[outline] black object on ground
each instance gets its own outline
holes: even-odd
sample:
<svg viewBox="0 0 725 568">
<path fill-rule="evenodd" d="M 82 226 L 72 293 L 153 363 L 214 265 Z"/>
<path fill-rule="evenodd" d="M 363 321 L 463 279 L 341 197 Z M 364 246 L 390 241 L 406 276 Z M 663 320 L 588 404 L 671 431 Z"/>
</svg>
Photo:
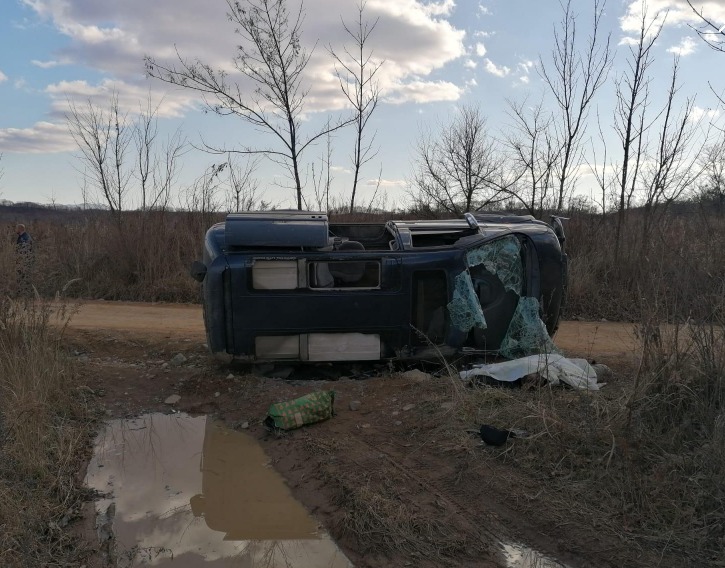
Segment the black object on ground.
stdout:
<svg viewBox="0 0 725 568">
<path fill-rule="evenodd" d="M 512 431 L 501 429 L 488 425 L 482 425 L 480 428 L 480 434 L 481 438 L 487 445 L 500 446 L 504 445 L 509 437 L 516 437 L 516 433 Z"/>
</svg>

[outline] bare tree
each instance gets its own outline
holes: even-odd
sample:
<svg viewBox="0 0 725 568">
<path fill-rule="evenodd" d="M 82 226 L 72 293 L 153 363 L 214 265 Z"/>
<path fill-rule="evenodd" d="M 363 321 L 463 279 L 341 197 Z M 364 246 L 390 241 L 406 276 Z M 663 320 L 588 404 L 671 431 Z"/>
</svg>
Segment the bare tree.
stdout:
<svg viewBox="0 0 725 568">
<path fill-rule="evenodd" d="M 213 223 L 217 214 L 222 210 L 223 201 L 220 194 L 223 183 L 221 175 L 228 166 L 227 161 L 207 167 L 202 174 L 197 177 L 191 185 L 185 188 L 182 192 L 180 205 L 189 213 L 188 218 L 195 234 L 202 236 Z"/>
<path fill-rule="evenodd" d="M 692 187 L 700 172 L 696 161 L 703 143 L 693 146 L 697 124 L 692 119 L 694 99 L 687 99 L 679 112 L 675 108 L 675 101 L 678 90 L 677 82 L 679 67 L 679 59 L 675 58 L 665 105 L 660 114 L 660 121 L 657 128 L 656 145 L 653 152 L 648 152 L 646 162 L 641 169 L 641 179 L 639 183 L 643 193 L 644 214 L 640 244 L 645 250 L 658 216 L 662 215 L 673 202 L 681 197 L 688 189 Z"/>
<path fill-rule="evenodd" d="M 175 181 L 178 168 L 178 161 L 185 152 L 186 142 L 178 129 L 164 142 L 158 141 L 158 106 L 154 108 L 149 100 L 145 109 L 141 111 L 132 129 L 137 161 L 137 168 L 133 176 L 137 178 L 141 195 L 140 209 L 144 211 L 155 209 L 166 210 L 170 201 L 172 188 Z"/>
<path fill-rule="evenodd" d="M 725 215 L 725 137 L 721 137 L 719 141 L 709 146 L 700 154 L 699 165 L 702 171 L 702 175 L 698 180 L 698 186 L 699 198 L 702 205 L 706 207 L 712 207 L 719 217 Z"/>
<path fill-rule="evenodd" d="M 592 161 L 587 161 L 590 171 L 595 179 L 598 191 L 600 192 L 600 202 L 595 197 L 591 200 L 601 208 L 601 223 L 605 220 L 607 212 L 607 204 L 609 195 L 611 190 L 612 178 L 608 170 L 608 150 L 601 124 L 599 113 L 597 113 L 598 138 L 602 146 L 601 162 L 596 148 L 593 142 L 591 151 Z"/>
<path fill-rule="evenodd" d="M 442 129 L 438 139 L 434 140 L 430 133 L 421 135 L 418 144 L 417 170 L 413 179 L 414 193 L 413 198 L 417 205 L 461 215 L 466 211 L 478 210 L 500 202 L 503 198 L 500 191 L 505 185 L 503 181 L 504 171 L 503 157 L 496 149 L 496 142 L 489 134 L 485 120 L 479 108 L 474 106 L 462 106 L 453 121 Z"/>
<path fill-rule="evenodd" d="M 107 106 L 101 106 L 89 100 L 82 104 L 70 103 L 66 118 L 69 130 L 78 148 L 79 171 L 83 177 L 81 191 L 85 205 L 92 196 L 94 202 L 104 202 L 109 207 L 111 219 L 116 231 L 115 238 L 114 260 L 118 276 L 129 282 L 137 282 L 142 275 L 155 270 L 156 263 L 151 259 L 155 247 L 142 246 L 152 222 L 157 235 L 163 233 L 163 222 L 178 168 L 178 162 L 184 151 L 184 141 L 178 131 L 164 143 L 159 139 L 156 118 L 158 111 L 149 105 L 137 115 L 132 116 L 120 108 L 118 97 L 114 92 Z M 142 215 L 127 215 L 126 212 L 138 207 L 142 210 Z M 140 221 L 140 226 L 130 224 L 131 219 Z"/>
<path fill-rule="evenodd" d="M 336 72 L 343 93 L 352 106 L 354 114 L 355 138 L 351 160 L 353 167 L 353 181 L 350 200 L 350 213 L 354 211 L 356 195 L 361 167 L 377 156 L 377 150 L 373 150 L 375 135 L 368 141 L 363 138 L 369 120 L 377 106 L 380 92 L 379 85 L 375 77 L 384 62 L 373 60 L 373 52 L 367 52 L 366 45 L 377 24 L 377 19 L 371 23 L 364 20 L 365 0 L 358 5 L 358 18 L 355 26 L 352 30 L 343 20 L 343 27 L 353 43 L 352 48 L 344 47 L 344 57 L 329 48 L 336 61 Z"/>
<path fill-rule="evenodd" d="M 330 211 L 331 207 L 330 196 L 330 192 L 333 179 L 331 172 L 332 150 L 332 134 L 328 133 L 325 137 L 325 150 L 320 159 L 320 164 L 319 168 L 315 168 L 315 163 L 312 163 L 311 168 L 312 181 L 314 197 L 314 205 L 317 211 Z"/>
<path fill-rule="evenodd" d="M 725 53 L 725 22 L 716 23 L 705 14 L 703 8 L 698 9 L 694 7 L 691 1 L 687 0 L 689 6 L 701 21 L 704 27 L 699 29 L 693 27 L 700 37 L 714 50 Z"/>
<path fill-rule="evenodd" d="M 268 205 L 265 201 L 261 200 L 257 193 L 259 188 L 259 183 L 253 176 L 258 163 L 257 161 L 246 161 L 243 163 L 236 161 L 231 154 L 228 160 L 229 169 L 228 186 L 229 187 L 228 198 L 229 210 L 234 212 L 247 211 L 255 209 L 266 209 Z"/>
<path fill-rule="evenodd" d="M 376 178 L 374 180 L 370 180 L 369 184 L 376 186 L 365 208 L 365 212 L 372 213 L 376 210 L 381 211 L 385 210 L 388 200 L 388 194 L 384 191 L 381 192 L 383 179 L 382 178 L 382 165 L 381 165 Z"/>
<path fill-rule="evenodd" d="M 84 200 L 93 192 L 99 193 L 120 225 L 122 212 L 134 207 L 136 193 L 141 203 L 135 202 L 142 210 L 165 209 L 170 199 L 171 189 L 177 175 L 179 158 L 184 154 L 185 141 L 178 130 L 164 142 L 158 139 L 157 108 L 152 108 L 150 104 L 134 120 L 120 109 L 117 95 L 113 93 L 107 108 L 100 107 L 89 100 L 81 106 L 71 103 L 66 118 L 70 132 L 79 150 L 78 158 L 82 166 Z"/>
<path fill-rule="evenodd" d="M 299 210 L 303 205 L 303 187 L 300 162 L 301 155 L 310 145 L 328 132 L 346 126 L 350 121 L 340 121 L 305 138 L 301 137 L 301 119 L 308 90 L 303 87 L 303 75 L 311 55 L 301 47 L 301 32 L 304 13 L 302 3 L 298 12 L 291 19 L 286 0 L 227 0 L 229 11 L 227 15 L 240 39 L 232 64 L 253 86 L 248 90 L 238 82 L 230 81 L 229 72 L 217 70 L 198 60 L 188 61 L 177 53 L 178 65 L 166 65 L 149 56 L 145 58 L 147 74 L 171 84 L 185 87 L 211 97 L 215 102 L 206 101 L 209 108 L 219 115 L 235 115 L 273 138 L 277 146 L 257 147 L 243 146 L 237 150 L 207 148 L 222 153 L 234 152 L 263 155 L 287 169 L 293 184 Z"/>
<path fill-rule="evenodd" d="M 511 153 L 516 183 L 511 185 L 511 189 L 506 189 L 506 193 L 535 217 L 540 217 L 544 210 L 556 205 L 555 184 L 555 170 L 562 148 L 557 142 L 556 134 L 553 128 L 553 117 L 544 110 L 542 102 L 532 107 L 528 105 L 527 100 L 516 103 L 508 100 L 509 114 L 513 121 L 510 131 L 505 138 Z"/>
<path fill-rule="evenodd" d="M 711 19 L 705 15 L 703 8 L 697 9 L 693 6 L 692 2 L 688 0 L 688 4 L 693 11 L 699 18 L 703 25 L 702 29 L 691 26 L 696 32 L 707 44 L 711 48 L 716 51 L 725 53 L 725 22 L 720 23 L 716 23 Z M 708 82 L 711 90 L 719 100 L 721 104 L 725 105 L 725 99 L 722 93 L 717 93 L 714 87 Z"/>
<path fill-rule="evenodd" d="M 658 26 L 655 22 L 656 18 L 650 20 L 643 8 L 640 23 L 639 34 L 634 45 L 629 46 L 630 55 L 626 69 L 615 81 L 616 95 L 615 128 L 621 144 L 622 156 L 617 187 L 618 203 L 614 256 L 618 259 L 621 242 L 621 237 L 625 214 L 634 193 L 646 145 L 645 136 L 649 123 L 644 120 L 649 104 L 649 90 L 650 78 L 647 72 L 653 61 L 652 49 L 662 30 L 663 21 Z"/>
<path fill-rule="evenodd" d="M 606 3 L 602 0 L 594 0 L 593 18 L 588 39 L 580 50 L 577 32 L 577 16 L 572 9 L 572 1 L 568 0 L 563 7 L 564 13 L 558 29 L 554 30 L 555 46 L 551 55 L 551 68 L 541 58 L 539 64 L 540 74 L 555 100 L 558 113 L 556 121 L 558 142 L 561 146 L 554 173 L 557 186 L 556 210 L 562 210 L 565 198 L 571 194 L 577 181 L 579 168 L 583 161 L 582 144 L 591 105 L 595 95 L 605 82 L 612 60 L 610 48 L 610 34 L 602 38 L 601 21 Z"/>
<path fill-rule="evenodd" d="M 84 179 L 91 187 L 100 192 L 107 205 L 119 224 L 121 220 L 120 215 L 126 208 L 126 202 L 132 171 L 128 168 L 127 151 L 133 137 L 133 132 L 127 115 L 121 112 L 117 96 L 114 92 L 109 103 L 109 108 L 105 109 L 95 105 L 89 99 L 82 108 L 71 102 L 69 111 L 66 117 L 70 132 L 80 152 L 79 159 L 84 167 L 83 171 Z"/>
</svg>

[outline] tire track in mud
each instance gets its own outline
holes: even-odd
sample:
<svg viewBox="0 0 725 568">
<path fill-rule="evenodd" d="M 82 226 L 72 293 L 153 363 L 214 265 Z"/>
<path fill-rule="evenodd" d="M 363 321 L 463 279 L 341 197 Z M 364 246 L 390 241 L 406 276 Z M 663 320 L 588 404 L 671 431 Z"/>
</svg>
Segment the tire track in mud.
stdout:
<svg viewBox="0 0 725 568">
<path fill-rule="evenodd" d="M 453 514 L 459 516 L 463 515 L 471 535 L 476 535 L 484 542 L 493 562 L 498 566 L 510 566 L 506 560 L 505 545 L 514 543 L 515 546 L 530 555 L 529 563 L 515 565 L 521 568 L 566 568 L 566 564 L 553 558 L 546 549 L 537 549 L 540 543 L 530 546 L 522 544 L 520 537 L 513 536 L 499 515 L 501 504 L 488 500 L 487 509 L 474 511 L 462 503 L 466 500 L 470 501 L 471 495 L 459 483 L 459 476 L 455 476 L 455 468 L 450 466 L 444 470 L 439 467 L 435 470 L 429 463 L 415 456 L 411 453 L 401 456 L 404 460 L 410 460 L 414 463 L 409 468 L 394 458 L 392 454 L 379 446 L 374 447 L 367 441 L 359 440 L 372 450 L 384 455 L 391 466 L 429 493 L 447 504 Z M 429 472 L 424 478 L 414 472 Z M 526 536 L 534 537 L 532 533 Z M 521 520 L 519 515 L 517 521 Z"/>
</svg>

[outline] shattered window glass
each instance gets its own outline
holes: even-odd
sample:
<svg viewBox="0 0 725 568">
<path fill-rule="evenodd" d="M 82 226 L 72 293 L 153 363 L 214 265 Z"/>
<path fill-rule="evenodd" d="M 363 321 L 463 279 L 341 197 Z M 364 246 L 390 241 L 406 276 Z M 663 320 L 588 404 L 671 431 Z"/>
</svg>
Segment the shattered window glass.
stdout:
<svg viewBox="0 0 725 568">
<path fill-rule="evenodd" d="M 539 314 L 539 301 L 532 297 L 521 297 L 512 318 L 507 332 L 498 351 L 502 356 L 512 359 L 542 353 L 559 353 L 548 333 L 546 327 Z"/>
<path fill-rule="evenodd" d="M 467 251 L 466 260 L 469 267 L 483 264 L 487 270 L 498 277 L 506 289 L 511 290 L 518 295 L 522 293 L 523 269 L 520 254 L 521 245 L 519 239 L 512 234 L 503 238 L 487 243 L 480 247 Z"/>
<path fill-rule="evenodd" d="M 467 270 L 461 273 L 456 277 L 452 301 L 447 305 L 452 324 L 460 330 L 465 332 L 470 331 L 474 326 L 483 329 L 487 328 L 483 312 L 474 288 L 470 275 Z"/>
<path fill-rule="evenodd" d="M 533 297 L 522 297 L 524 276 L 521 255 L 521 242 L 514 234 L 484 244 L 466 253 L 466 263 L 469 268 L 481 266 L 500 281 L 505 290 L 513 291 L 519 298 L 505 336 L 499 346 L 499 354 L 510 359 L 515 359 L 529 355 L 559 353 L 548 333 L 545 325 L 541 318 L 539 301 Z M 452 300 L 448 305 L 451 323 L 460 330 L 467 332 L 474 328 L 486 329 L 487 325 L 479 297 L 474 286 L 469 269 L 456 276 Z"/>
</svg>

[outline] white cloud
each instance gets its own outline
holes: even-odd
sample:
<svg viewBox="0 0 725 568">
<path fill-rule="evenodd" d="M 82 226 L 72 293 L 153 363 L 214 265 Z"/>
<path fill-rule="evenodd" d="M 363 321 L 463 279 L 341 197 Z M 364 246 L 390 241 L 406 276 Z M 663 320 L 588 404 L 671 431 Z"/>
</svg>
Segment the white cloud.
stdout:
<svg viewBox="0 0 725 568">
<path fill-rule="evenodd" d="M 684 36 L 680 42 L 680 43 L 667 49 L 667 52 L 675 54 L 683 57 L 691 54 L 695 52 L 699 43 L 693 38 L 688 36 Z"/>
<path fill-rule="evenodd" d="M 73 23 L 66 26 L 65 29 L 61 28 L 60 31 L 81 41 L 89 45 L 98 45 L 104 43 L 109 43 L 132 40 L 134 37 L 117 27 L 108 27 L 106 28 L 95 25 L 84 25 Z"/>
<path fill-rule="evenodd" d="M 495 32 L 489 31 L 477 31 L 473 34 L 475 38 L 476 37 L 486 38 L 495 35 Z"/>
<path fill-rule="evenodd" d="M 4 82 L 4 81 L 8 80 L 8 78 L 0 69 L 0 83 Z"/>
<path fill-rule="evenodd" d="M 169 91 L 168 86 L 157 80 L 145 81 L 142 58 L 148 54 L 161 62 L 175 62 L 177 49 L 183 57 L 197 58 L 212 67 L 234 71 L 231 62 L 239 38 L 225 16 L 225 2 L 208 4 L 195 0 L 126 0 L 119 2 L 108 0 L 20 0 L 69 39 L 69 44 L 49 62 L 36 61 L 34 65 L 50 67 L 56 62 L 70 61 L 100 71 L 133 90 L 141 84 L 159 94 Z M 386 63 L 377 75 L 382 91 L 396 92 L 398 99 L 409 91 L 412 101 L 421 101 L 416 86 L 426 81 L 427 76 L 466 54 L 463 42 L 466 33 L 447 20 L 455 6 L 455 0 L 368 0 L 364 18 L 378 22 L 369 42 L 376 59 Z M 303 47 L 312 53 L 306 76 L 310 89 L 306 109 L 309 113 L 341 109 L 347 105 L 334 72 L 332 60 L 322 45 L 330 45 L 340 54 L 349 40 L 340 20 L 353 23 L 358 15 L 356 4 L 344 2 L 331 11 L 329 3 L 323 0 L 308 0 L 305 4 L 306 15 L 302 31 Z M 433 89 L 445 99 L 450 101 L 450 89 Z M 250 87 L 240 79 L 241 88 Z M 232 74 L 230 79 L 235 80 L 240 76 Z M 409 82 L 410 89 L 403 88 Z"/>
<path fill-rule="evenodd" d="M 446 16 L 450 14 L 455 6 L 455 0 L 443 0 L 439 2 L 432 2 L 423 5 L 423 9 L 429 14 L 433 16 Z"/>
<path fill-rule="evenodd" d="M 121 3 L 110 0 L 20 0 L 49 25 L 68 38 L 64 46 L 45 60 L 33 60 L 32 65 L 46 69 L 69 63 L 100 72 L 107 78 L 95 84 L 70 77 L 45 89 L 52 102 L 50 118 L 61 123 L 69 102 L 81 103 L 87 100 L 106 107 L 112 93 L 116 92 L 122 110 L 134 113 L 150 98 L 153 104 L 159 104 L 159 117 L 178 117 L 201 104 L 201 97 L 193 91 L 171 87 L 161 81 L 144 77 L 143 57 L 148 54 L 160 62 L 176 62 L 176 49 L 183 57 L 196 58 L 214 68 L 231 71 L 230 80 L 238 80 L 241 88 L 252 92 L 252 86 L 234 70 L 232 63 L 238 37 L 225 16 L 225 2 L 210 5 L 196 0 L 125 0 Z M 448 81 L 427 79 L 430 75 L 465 55 L 464 32 L 447 20 L 455 6 L 455 0 L 367 0 L 365 19 L 378 22 L 369 42 L 377 61 L 386 61 L 377 75 L 383 100 L 393 104 L 459 100 L 464 88 Z M 310 93 L 305 101 L 307 113 L 339 110 L 350 105 L 340 91 L 332 59 L 322 45 L 331 46 L 339 54 L 350 41 L 340 21 L 354 22 L 358 15 L 356 3 L 343 3 L 332 10 L 326 0 L 307 0 L 302 33 L 303 46 L 311 55 L 305 78 Z M 17 148 L 35 152 L 36 148 L 67 149 L 67 136 L 51 136 L 44 140 L 53 129 L 45 122 L 30 128 L 1 131 L 3 145 L 17 139 Z M 66 131 L 65 124 L 57 125 L 55 132 Z M 0 81 L 8 79 L 0 73 Z"/>
<path fill-rule="evenodd" d="M 511 71 L 510 67 L 504 66 L 497 66 L 494 62 L 487 58 L 484 61 L 485 65 L 485 69 L 487 72 L 499 77 L 503 77 L 508 76 Z"/>
<path fill-rule="evenodd" d="M 179 117 L 199 102 L 189 93 L 178 91 L 169 93 L 162 98 L 159 94 L 150 93 L 146 84 L 134 85 L 110 79 L 106 79 L 95 85 L 84 81 L 63 81 L 47 86 L 45 90 L 51 100 L 50 116 L 53 122 L 46 121 L 40 122 L 29 128 L 9 128 L 0 130 L 0 151 L 24 153 L 52 153 L 74 150 L 76 146 L 69 133 L 65 118 L 70 109 L 70 104 L 82 105 L 87 101 L 104 110 L 108 109 L 111 97 L 116 94 L 121 112 L 132 116 L 146 109 L 146 104 L 150 96 L 152 108 L 157 108 L 157 115 L 162 118 Z"/>
<path fill-rule="evenodd" d="M 630 0 L 624 15 L 620 19 L 620 26 L 623 31 L 629 33 L 639 33 L 643 11 L 645 8 L 650 19 L 658 14 L 658 22 L 664 21 L 667 26 L 686 24 L 698 25 L 700 21 L 698 17 L 689 6 L 686 0 Z M 718 25 L 725 25 L 725 3 L 721 0 L 697 0 L 692 3 L 698 10 L 702 8 L 703 15 Z"/>
<path fill-rule="evenodd" d="M 624 36 L 623 36 L 618 43 L 618 45 L 625 45 L 634 46 L 638 45 L 639 39 L 634 37 Z"/>
<path fill-rule="evenodd" d="M 530 79 L 529 75 L 531 71 L 535 68 L 536 63 L 532 60 L 523 60 L 518 63 L 516 69 L 520 74 L 518 78 L 518 82 L 525 85 L 530 83 Z M 516 82 L 513 83 L 516 85 Z"/>
<path fill-rule="evenodd" d="M 706 109 L 696 106 L 694 106 L 690 115 L 689 119 L 693 122 L 698 122 L 704 119 L 711 121 L 716 119 L 720 117 L 722 113 L 719 109 Z"/>
<path fill-rule="evenodd" d="M 474 61 L 470 59 L 469 59 L 464 62 L 464 67 L 470 69 L 474 69 L 477 67 L 477 63 Z"/>
<path fill-rule="evenodd" d="M 530 71 L 534 69 L 536 63 L 532 60 L 522 60 L 518 65 L 521 70 L 528 74 Z"/>
<path fill-rule="evenodd" d="M 37 60 L 33 59 L 35 60 L 31 60 L 31 64 L 39 68 L 44 69 L 48 69 L 70 64 L 72 62 L 68 59 L 53 60 L 43 61 Z"/>
<path fill-rule="evenodd" d="M 475 47 L 476 55 L 480 57 L 484 57 L 487 51 L 485 46 L 482 42 L 478 42 Z"/>
<path fill-rule="evenodd" d="M 375 178 L 369 179 L 365 182 L 365 185 L 370 186 L 378 186 L 388 188 L 403 188 L 407 186 L 407 182 L 403 179 L 395 180 L 387 180 L 383 178 Z"/>
<path fill-rule="evenodd" d="M 485 6 L 481 3 L 479 3 L 478 9 L 479 15 L 482 15 L 487 16 L 492 14 L 491 10 L 487 7 Z"/>
<path fill-rule="evenodd" d="M 386 102 L 393 104 L 402 104 L 407 102 L 426 103 L 436 101 L 456 101 L 461 97 L 462 93 L 461 87 L 446 81 L 410 81 L 396 86 L 391 86 L 386 90 L 384 98 Z"/>
<path fill-rule="evenodd" d="M 119 108 L 123 113 L 136 114 L 142 110 L 140 105 L 145 106 L 150 96 L 152 108 L 157 108 L 157 116 L 162 117 L 180 117 L 197 103 L 196 99 L 189 93 L 177 91 L 160 98 L 158 93 L 150 93 L 147 85 L 139 85 L 127 84 L 122 81 L 106 79 L 95 85 L 82 81 L 63 81 L 50 85 L 45 89 L 51 98 L 52 113 L 59 118 L 63 118 L 69 109 L 69 102 L 76 103 L 89 101 L 100 108 L 108 108 L 111 97 L 115 94 L 118 99 Z"/>
<path fill-rule="evenodd" d="M 21 129 L 13 128 L 0 129 L 0 151 L 11 153 L 53 153 L 69 151 L 76 147 L 66 125 L 47 122 L 38 122 L 33 127 Z"/>
</svg>

